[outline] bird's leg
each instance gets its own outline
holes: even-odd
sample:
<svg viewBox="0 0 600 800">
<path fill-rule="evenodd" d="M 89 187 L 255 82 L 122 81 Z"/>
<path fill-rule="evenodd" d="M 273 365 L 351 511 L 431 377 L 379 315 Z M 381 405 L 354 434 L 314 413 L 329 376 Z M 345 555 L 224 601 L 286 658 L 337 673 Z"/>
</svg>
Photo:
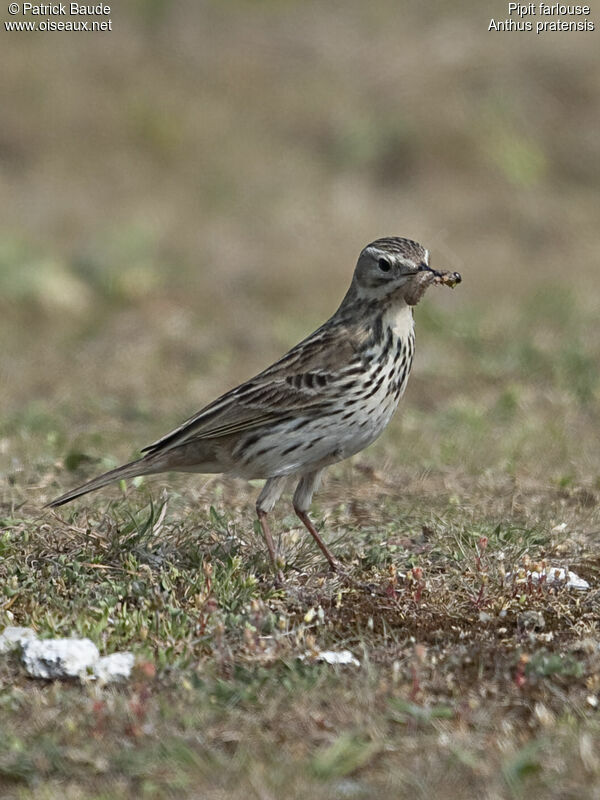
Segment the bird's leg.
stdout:
<svg viewBox="0 0 600 800">
<path fill-rule="evenodd" d="M 294 511 L 303 523 L 325 556 L 332 570 L 337 572 L 339 565 L 329 550 L 317 531 L 308 514 L 308 510 L 311 503 L 313 494 L 319 486 L 323 470 L 319 470 L 307 474 L 302 477 L 294 493 L 293 502 Z"/>
<path fill-rule="evenodd" d="M 310 533 L 325 556 L 333 572 L 339 570 L 339 564 L 329 550 L 317 531 L 307 512 L 306 512 L 294 507 L 295 512 Z"/>
<path fill-rule="evenodd" d="M 277 558 L 275 545 L 267 521 L 267 512 L 257 508 L 257 515 L 270 557 L 271 561 L 279 583 L 283 583 L 284 577 Z"/>
<path fill-rule="evenodd" d="M 268 479 L 257 500 L 256 507 L 258 518 L 267 547 L 271 561 L 279 583 L 282 583 L 284 579 L 280 564 L 278 559 L 274 542 L 266 518 L 268 513 L 272 510 L 284 489 L 287 481 L 287 477 L 274 477 Z"/>
</svg>

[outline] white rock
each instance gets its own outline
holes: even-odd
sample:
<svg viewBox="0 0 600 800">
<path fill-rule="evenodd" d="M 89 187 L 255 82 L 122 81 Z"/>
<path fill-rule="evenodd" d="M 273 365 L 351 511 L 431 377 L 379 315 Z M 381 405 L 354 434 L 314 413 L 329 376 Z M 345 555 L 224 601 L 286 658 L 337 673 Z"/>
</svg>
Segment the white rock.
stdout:
<svg viewBox="0 0 600 800">
<path fill-rule="evenodd" d="M 567 528 L 567 522 L 563 522 L 556 525 L 552 528 L 552 532 L 555 533 L 560 533 L 564 532 Z"/>
<path fill-rule="evenodd" d="M 568 588 L 584 591 L 590 588 L 589 583 L 585 580 L 581 578 L 575 573 L 571 571 L 567 571 L 563 568 L 548 568 L 545 572 L 547 585 L 558 584 L 563 584 Z M 532 579 L 536 584 L 540 579 L 540 573 L 534 570 L 531 574 Z"/>
<path fill-rule="evenodd" d="M 90 639 L 62 639 L 32 640 L 24 643 L 22 659 L 28 674 L 33 677 L 49 679 L 84 677 L 92 671 L 99 659 L 99 652 L 96 646 Z"/>
<path fill-rule="evenodd" d="M 585 579 L 581 578 L 575 573 L 560 567 L 547 567 L 542 573 L 535 571 L 526 571 L 526 579 L 531 578 L 532 582 L 537 584 L 541 577 L 545 577 L 545 583 L 548 585 L 563 585 L 567 588 L 574 589 L 580 591 L 585 591 L 589 589 L 590 585 Z M 505 577 L 506 580 L 513 578 L 513 573 L 507 573 Z M 517 575 L 517 583 L 520 582 Z"/>
<path fill-rule="evenodd" d="M 129 678 L 133 667 L 135 659 L 133 654 L 129 652 L 117 652 L 99 659 L 94 667 L 94 674 L 99 681 L 103 684 L 125 680 Z"/>
<path fill-rule="evenodd" d="M 329 651 L 320 651 L 317 656 L 317 660 L 333 665 L 344 665 L 361 666 L 359 661 L 349 650 L 335 651 L 327 650 Z"/>
<path fill-rule="evenodd" d="M 7 626 L 0 635 L 0 655 L 16 650 L 24 646 L 26 642 L 36 638 L 36 635 L 33 629 L 25 627 Z"/>
</svg>

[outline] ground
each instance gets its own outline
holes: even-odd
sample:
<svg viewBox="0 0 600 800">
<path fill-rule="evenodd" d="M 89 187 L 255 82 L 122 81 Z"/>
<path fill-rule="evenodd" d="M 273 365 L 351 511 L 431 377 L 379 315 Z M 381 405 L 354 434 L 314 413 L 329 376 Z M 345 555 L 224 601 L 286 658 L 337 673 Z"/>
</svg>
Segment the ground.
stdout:
<svg viewBox="0 0 600 800">
<path fill-rule="evenodd" d="M 137 657 L 135 675 L 121 688 L 28 680 L 16 656 L 0 659 L 0 795 L 9 798 L 344 798 L 599 797 L 599 665 L 600 395 L 597 260 L 598 229 L 597 44 L 589 37 L 488 34 L 480 3 L 413 5 L 349 2 L 343 14 L 325 3 L 249 3 L 123 5 L 110 38 L 5 38 L 0 195 L 5 212 L 0 229 L 0 625 L 31 625 L 40 636 L 89 636 L 104 654 L 129 648 Z M 361 246 L 381 235 L 409 235 L 430 247 L 432 266 L 461 271 L 464 282 L 454 290 L 433 286 L 416 310 L 417 353 L 408 391 L 390 427 L 372 448 L 330 470 L 311 513 L 346 573 L 334 576 L 283 498 L 271 517 L 285 562 L 285 586 L 275 586 L 253 511 L 260 485 L 216 476 L 164 475 L 108 488 L 52 512 L 41 507 L 59 493 L 129 458 L 219 394 L 258 371 L 326 319 L 342 298 Z M 590 583 L 586 592 L 530 578 L 529 572 L 566 567 Z M 321 650 L 350 651 L 360 665 L 335 666 L 318 661 Z"/>
<path fill-rule="evenodd" d="M 313 511 L 327 541 L 346 566 L 346 576 L 334 576 L 283 500 L 273 518 L 286 561 L 286 586 L 275 587 L 252 507 L 259 487 L 231 479 L 166 476 L 99 493 L 55 513 L 41 511 L 40 503 L 127 453 L 117 429 L 102 436 L 81 434 L 76 449 L 68 450 L 70 413 L 19 419 L 17 436 L 9 438 L 13 460 L 2 509 L 2 618 L 5 623 L 31 625 L 42 635 L 89 635 L 104 653 L 131 648 L 139 659 L 135 679 L 124 688 L 32 684 L 15 658 L 1 664 L 3 737 L 0 766 L 6 796 L 51 796 L 61 785 L 69 796 L 112 797 L 182 795 L 237 797 L 250 792 L 259 797 L 386 797 L 415 791 L 422 796 L 516 796 L 527 790 L 563 798 L 585 778 L 590 798 L 600 787 L 600 764 L 597 755 L 599 561 L 594 541 L 599 527 L 597 471 L 576 471 L 586 456 L 585 439 L 573 443 L 567 426 L 596 424 L 587 391 L 597 392 L 594 375 L 584 394 L 560 377 L 561 350 L 554 353 L 547 376 L 523 374 L 511 340 L 503 352 L 492 330 L 472 343 L 460 323 L 424 304 L 416 313 L 429 366 L 421 365 L 399 418 L 378 445 L 353 461 L 333 469 Z M 587 592 L 532 583 L 527 570 L 567 566 L 591 584 Z M 492 360 L 515 365 L 500 387 L 494 375 L 481 374 L 477 405 L 467 400 L 462 383 Z M 156 431 L 152 417 L 130 420 L 122 409 L 117 415 L 132 441 L 148 442 Z M 322 665 L 315 655 L 325 649 L 352 651 L 361 667 Z M 585 325 L 577 307 L 565 325 Z"/>
</svg>

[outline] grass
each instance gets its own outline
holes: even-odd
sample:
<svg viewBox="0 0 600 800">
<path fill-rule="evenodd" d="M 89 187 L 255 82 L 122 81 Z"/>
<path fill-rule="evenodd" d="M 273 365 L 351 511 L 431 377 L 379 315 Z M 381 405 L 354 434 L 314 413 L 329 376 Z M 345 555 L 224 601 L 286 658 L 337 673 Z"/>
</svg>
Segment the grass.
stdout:
<svg viewBox="0 0 600 800">
<path fill-rule="evenodd" d="M 509 509 L 515 500 L 502 492 L 489 511 L 478 506 L 476 488 L 461 499 L 445 493 L 423 504 L 417 484 L 399 497 L 373 475 L 369 486 L 349 504 L 327 499 L 317 507 L 317 519 L 328 508 L 326 535 L 344 562 L 353 581 L 326 573 L 319 554 L 287 518 L 276 525 L 287 559 L 285 589 L 275 588 L 261 542 L 251 523 L 250 496 L 240 483 L 216 483 L 224 508 L 195 505 L 185 491 L 154 496 L 153 488 L 130 489 L 119 500 L 92 499 L 85 508 L 31 517 L 23 505 L 4 518 L 0 565 L 2 621 L 33 626 L 40 636 L 89 635 L 104 654 L 128 647 L 139 659 L 134 679 L 124 688 L 31 684 L 15 659 L 2 662 L 0 708 L 3 736 L 0 771 L 7 796 L 38 796 L 42 784 L 50 797 L 62 786 L 97 797 L 193 795 L 199 785 L 206 797 L 253 795 L 384 797 L 390 791 L 417 791 L 423 797 L 455 786 L 458 797 L 489 791 L 518 797 L 526 790 L 550 794 L 584 774 L 596 787 L 597 765 L 591 743 L 597 734 L 597 560 L 586 544 L 598 515 L 577 494 L 550 487 L 532 505 L 544 507 L 544 516 Z M 531 584 L 525 570 L 565 563 L 593 584 L 588 593 Z M 333 668 L 313 660 L 322 649 L 351 649 L 362 666 Z M 561 512 L 569 530 L 551 525 Z M 487 488 L 480 499 L 491 502 Z"/>
<path fill-rule="evenodd" d="M 3 451 L 9 454 L 0 509 L 0 623 L 32 626 L 40 636 L 89 636 L 104 654 L 131 648 L 139 664 L 128 686 L 108 687 L 31 683 L 14 657 L 0 662 L 0 783 L 7 797 L 162 797 L 173 796 L 242 797 L 389 797 L 389 793 L 465 797 L 567 796 L 572 790 L 593 796 L 600 784 L 600 767 L 593 744 L 598 734 L 598 559 L 596 549 L 600 465 L 593 435 L 597 422 L 597 376 L 591 366 L 600 354 L 585 305 L 576 298 L 561 302 L 559 289 L 534 307 L 527 294 L 514 311 L 515 337 L 502 337 L 500 317 L 474 309 L 457 320 L 427 300 L 417 310 L 421 349 L 402 415 L 373 449 L 332 470 L 314 506 L 314 519 L 347 569 L 348 577 L 331 575 L 284 500 L 273 516 L 274 531 L 286 560 L 286 586 L 276 588 L 254 516 L 255 485 L 228 478 L 165 476 L 113 487 L 54 513 L 40 511 L 41 504 L 66 487 L 131 456 L 134 442 L 146 442 L 173 423 L 174 408 L 152 412 L 104 391 L 66 399 L 53 408 L 37 400 L 14 409 L 3 425 Z M 592 585 L 586 593 L 530 582 L 527 570 L 567 565 Z M 317 653 L 324 649 L 351 650 L 361 667 L 319 664 Z M 154 366 L 173 357 L 158 346 Z M 590 391 L 579 392 L 568 366 Z M 554 336 L 557 312 L 563 336 Z"/>
<path fill-rule="evenodd" d="M 0 784 L 6 797 L 219 797 L 390 797 L 390 793 L 463 797 L 567 796 L 574 792 L 593 797 L 600 787 L 600 766 L 593 746 L 598 734 L 598 558 L 596 550 L 600 464 L 596 447 L 598 342 L 585 303 L 555 290 L 536 303 L 526 293 L 517 307 L 497 315 L 474 309 L 456 318 L 434 305 L 435 295 L 416 310 L 420 349 L 402 413 L 379 443 L 349 463 L 333 467 L 313 509 L 314 520 L 347 569 L 347 577 L 331 575 L 284 500 L 273 516 L 273 527 L 286 561 L 286 587 L 275 587 L 252 508 L 259 486 L 221 477 L 164 476 L 116 486 L 52 513 L 39 507 L 63 489 L 132 455 L 134 443 L 147 442 L 178 419 L 176 394 L 152 407 L 83 385 L 78 399 L 67 396 L 54 406 L 35 399 L 5 417 L 1 439 L 7 458 L 0 508 L 0 623 L 32 626 L 40 636 L 89 636 L 104 654 L 131 648 L 139 662 L 133 680 L 119 688 L 29 682 L 15 657 L 0 661 Z M 592 585 L 586 593 L 530 582 L 527 570 L 567 565 Z M 317 653 L 324 649 L 351 650 L 361 667 L 319 664 Z M 168 369 L 174 355 L 151 330 L 154 370 Z M 95 346 L 108 335 L 97 331 L 76 341 L 76 347 Z M 125 374 L 117 363 L 110 366 L 111 382 Z M 514 336 L 501 335 L 512 313 Z M 94 385 L 94 363 L 85 367 Z M 215 372 L 227 362 L 216 357 Z"/>
</svg>

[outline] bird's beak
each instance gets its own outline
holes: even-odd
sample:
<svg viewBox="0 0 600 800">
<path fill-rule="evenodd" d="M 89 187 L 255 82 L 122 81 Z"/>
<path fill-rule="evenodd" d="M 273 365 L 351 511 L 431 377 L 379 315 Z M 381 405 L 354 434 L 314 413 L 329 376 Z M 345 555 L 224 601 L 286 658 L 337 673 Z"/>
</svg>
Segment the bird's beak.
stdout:
<svg viewBox="0 0 600 800">
<path fill-rule="evenodd" d="M 443 273 L 439 271 L 434 269 L 428 265 L 424 263 L 422 263 L 419 267 L 419 272 L 429 272 L 433 273 L 434 276 L 439 277 Z"/>
</svg>

